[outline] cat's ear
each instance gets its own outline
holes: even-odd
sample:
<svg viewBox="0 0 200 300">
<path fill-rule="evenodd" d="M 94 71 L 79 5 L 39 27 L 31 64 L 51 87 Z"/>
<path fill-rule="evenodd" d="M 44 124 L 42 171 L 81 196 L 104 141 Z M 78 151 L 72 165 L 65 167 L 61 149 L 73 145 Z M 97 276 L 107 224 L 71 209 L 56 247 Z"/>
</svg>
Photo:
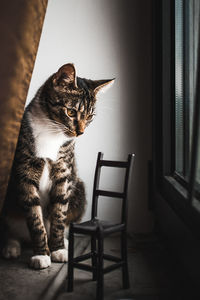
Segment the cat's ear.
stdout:
<svg viewBox="0 0 200 300">
<path fill-rule="evenodd" d="M 76 72 L 75 68 L 73 64 L 69 63 L 62 66 L 53 76 L 53 82 L 54 86 L 58 87 L 60 86 L 61 88 L 69 86 L 73 87 L 77 87 L 76 78 Z"/>
<path fill-rule="evenodd" d="M 98 80 L 94 80 L 92 86 L 93 84 L 93 89 L 95 93 L 96 94 L 100 92 L 104 92 L 111 87 L 114 82 L 115 78 L 114 79 Z"/>
</svg>

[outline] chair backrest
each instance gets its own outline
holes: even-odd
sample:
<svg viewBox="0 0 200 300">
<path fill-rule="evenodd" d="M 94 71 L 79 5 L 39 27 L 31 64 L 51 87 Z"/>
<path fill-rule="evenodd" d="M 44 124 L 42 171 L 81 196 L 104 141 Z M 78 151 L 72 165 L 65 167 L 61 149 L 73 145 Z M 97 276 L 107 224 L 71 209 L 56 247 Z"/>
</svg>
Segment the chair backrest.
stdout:
<svg viewBox="0 0 200 300">
<path fill-rule="evenodd" d="M 131 169 L 133 162 L 134 154 L 129 154 L 127 160 L 128 161 L 119 161 L 103 160 L 103 153 L 99 151 L 97 158 L 94 180 L 93 192 L 92 207 L 92 219 L 96 217 L 97 217 L 97 213 L 98 199 L 99 196 L 103 196 L 115 198 L 121 198 L 123 202 L 122 204 L 121 219 L 121 223 L 126 223 L 127 217 L 127 197 L 128 187 L 129 177 Z M 106 190 L 99 189 L 99 185 L 101 169 L 103 167 L 112 167 L 121 168 L 125 169 L 124 184 L 123 192 L 106 191 Z"/>
</svg>

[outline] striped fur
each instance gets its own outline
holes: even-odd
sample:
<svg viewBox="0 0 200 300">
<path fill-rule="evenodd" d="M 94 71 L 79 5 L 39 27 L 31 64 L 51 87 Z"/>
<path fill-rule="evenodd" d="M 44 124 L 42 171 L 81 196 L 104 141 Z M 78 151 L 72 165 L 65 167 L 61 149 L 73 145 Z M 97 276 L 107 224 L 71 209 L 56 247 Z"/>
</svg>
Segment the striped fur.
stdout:
<svg viewBox="0 0 200 300">
<path fill-rule="evenodd" d="M 30 235 L 34 251 L 34 255 L 31 260 L 31 267 L 36 268 L 45 268 L 49 266 L 51 261 L 47 259 L 51 252 L 56 261 L 66 261 L 66 253 L 58 250 L 65 249 L 64 242 L 64 235 L 66 227 L 71 221 L 79 222 L 83 214 L 86 202 L 84 185 L 77 175 L 74 152 L 75 138 L 84 132 L 85 129 L 92 120 L 95 112 L 96 95 L 100 88 L 111 82 L 111 80 L 107 80 L 95 81 L 77 78 L 75 68 L 71 63 L 63 66 L 45 82 L 25 111 L 21 126 L 13 167 L 4 210 L 5 219 L 7 220 L 8 234 L 8 241 L 13 237 L 16 241 L 23 236 L 21 227 L 16 233 L 17 222 L 25 219 Z M 6 244 L 3 251 L 5 257 L 7 257 L 8 247 Z M 46 227 L 46 223 L 50 223 L 50 231 Z M 12 244 L 18 244 L 13 241 Z"/>
</svg>

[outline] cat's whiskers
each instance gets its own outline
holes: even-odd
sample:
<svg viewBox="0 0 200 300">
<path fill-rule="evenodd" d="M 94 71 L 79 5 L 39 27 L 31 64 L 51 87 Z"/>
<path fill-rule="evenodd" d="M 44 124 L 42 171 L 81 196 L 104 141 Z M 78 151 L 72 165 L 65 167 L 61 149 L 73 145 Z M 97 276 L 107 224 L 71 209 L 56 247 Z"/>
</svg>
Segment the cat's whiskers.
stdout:
<svg viewBox="0 0 200 300">
<path fill-rule="evenodd" d="M 65 129 L 67 127 L 65 125 L 57 121 L 51 119 L 51 120 L 47 118 L 44 118 L 43 116 L 43 120 L 48 122 L 48 126 L 52 126 L 52 127 Z"/>
<path fill-rule="evenodd" d="M 50 133 L 54 134 L 61 135 L 64 133 L 62 131 L 58 130 L 53 130 L 49 128 L 48 128 L 44 130 L 44 133 L 47 133 L 52 134 Z"/>
<path fill-rule="evenodd" d="M 66 127 L 62 128 L 64 129 L 58 127 L 50 126 L 49 126 L 43 129 L 43 131 L 44 133 L 49 134 L 63 135 L 63 133 L 67 133 L 71 134 L 70 133 L 74 135 L 74 134 L 75 133 Z"/>
</svg>

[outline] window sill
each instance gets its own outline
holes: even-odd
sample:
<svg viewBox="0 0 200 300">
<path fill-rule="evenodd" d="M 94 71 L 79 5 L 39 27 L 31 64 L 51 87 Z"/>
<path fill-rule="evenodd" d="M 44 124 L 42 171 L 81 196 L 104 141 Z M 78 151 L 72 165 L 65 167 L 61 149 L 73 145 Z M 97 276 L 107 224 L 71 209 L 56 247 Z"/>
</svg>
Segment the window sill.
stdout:
<svg viewBox="0 0 200 300">
<path fill-rule="evenodd" d="M 194 199 L 192 204 L 188 202 L 187 197 L 187 190 L 175 179 L 171 176 L 165 176 L 163 179 L 162 186 L 159 191 L 160 194 L 165 201 L 167 201 L 170 206 L 174 211 L 177 215 L 198 238 L 200 239 L 200 202 L 196 199 Z"/>
<path fill-rule="evenodd" d="M 176 193 L 179 193 L 180 197 L 182 197 L 186 202 L 187 200 L 187 191 L 174 177 L 170 176 L 165 176 L 164 179 L 166 181 L 171 185 L 173 186 L 173 187 L 176 191 Z"/>
</svg>

